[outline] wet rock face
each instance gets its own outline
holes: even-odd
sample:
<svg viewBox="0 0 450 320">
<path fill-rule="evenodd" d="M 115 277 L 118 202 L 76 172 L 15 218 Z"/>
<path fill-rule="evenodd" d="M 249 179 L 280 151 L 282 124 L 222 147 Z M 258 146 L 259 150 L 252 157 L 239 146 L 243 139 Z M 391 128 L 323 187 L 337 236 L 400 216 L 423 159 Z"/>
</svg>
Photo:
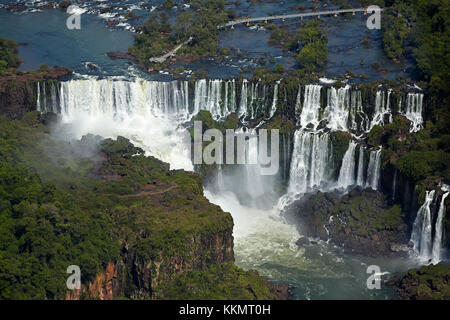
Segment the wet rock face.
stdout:
<svg viewBox="0 0 450 320">
<path fill-rule="evenodd" d="M 335 193 L 317 193 L 308 195 L 290 205 L 285 211 L 285 215 L 289 222 L 296 224 L 301 234 L 311 237 L 319 238 L 325 241 L 329 240 L 333 243 L 343 247 L 347 252 L 369 256 L 381 256 L 402 255 L 406 254 L 408 241 L 407 226 L 404 222 L 402 214 L 399 206 L 388 207 L 386 197 L 381 193 L 371 190 L 363 190 L 356 188 L 347 195 L 341 197 Z M 302 238 L 298 240 L 298 245 L 305 245 L 306 241 Z"/>
</svg>

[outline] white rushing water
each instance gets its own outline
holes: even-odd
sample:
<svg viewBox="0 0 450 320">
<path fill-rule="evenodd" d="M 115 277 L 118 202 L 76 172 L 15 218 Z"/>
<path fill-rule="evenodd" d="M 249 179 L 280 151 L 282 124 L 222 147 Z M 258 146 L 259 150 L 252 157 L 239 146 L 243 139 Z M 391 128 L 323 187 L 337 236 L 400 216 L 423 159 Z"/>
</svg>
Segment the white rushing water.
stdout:
<svg viewBox="0 0 450 320">
<path fill-rule="evenodd" d="M 417 93 L 408 93 L 407 98 L 405 109 L 403 113 L 411 122 L 410 132 L 416 132 L 423 129 L 423 119 L 422 115 L 423 101 L 423 94 Z"/>
<path fill-rule="evenodd" d="M 357 144 L 355 142 L 351 141 L 348 149 L 345 154 L 343 158 L 338 180 L 338 187 L 343 188 L 347 188 L 347 187 L 355 185 L 355 152 Z"/>
<path fill-rule="evenodd" d="M 373 118 L 371 122 L 369 131 L 376 125 L 384 125 L 386 121 L 386 118 L 388 118 L 389 123 L 392 122 L 392 114 L 390 108 L 390 102 L 391 90 L 388 90 L 387 98 L 385 98 L 385 94 L 386 95 L 385 91 L 378 91 L 376 95 L 375 105 L 375 109 Z"/>
<path fill-rule="evenodd" d="M 322 86 L 318 85 L 307 85 L 305 88 L 305 94 L 303 103 L 302 110 L 299 121 L 300 126 L 306 128 L 308 124 L 312 124 L 314 129 L 318 127 L 319 121 L 319 113 L 321 106 L 320 102 L 321 90 Z"/>
<path fill-rule="evenodd" d="M 350 113 L 350 86 L 348 85 L 346 87 L 337 89 L 333 88 L 328 88 L 328 104 L 325 110 L 325 116 L 328 120 L 328 127 L 334 130 L 339 130 L 348 131 L 348 124 Z"/>
<path fill-rule="evenodd" d="M 365 185 L 364 168 L 364 149 L 361 145 L 359 148 L 358 164 L 357 183 L 358 186 L 363 186 Z"/>
<path fill-rule="evenodd" d="M 374 190 L 378 190 L 379 188 L 379 184 L 381 165 L 381 147 L 379 150 L 375 151 L 371 151 L 370 154 L 369 163 L 367 171 L 367 176 L 366 187 L 370 187 Z"/>
<path fill-rule="evenodd" d="M 431 258 L 432 248 L 432 224 L 431 209 L 430 207 L 434 198 L 435 190 L 430 191 L 426 191 L 425 201 L 422 206 L 418 210 L 416 218 L 414 222 L 412 231 L 411 236 L 411 240 L 414 245 L 414 249 L 417 253 L 420 259 L 427 261 Z"/>
<path fill-rule="evenodd" d="M 445 201 L 447 197 L 449 194 L 449 192 L 446 192 L 446 193 L 442 195 L 437 218 L 436 222 L 435 233 L 432 250 L 432 263 L 437 264 L 441 259 L 442 241 L 443 232 L 443 223 L 445 215 Z"/>
<path fill-rule="evenodd" d="M 296 130 L 294 137 L 294 147 L 291 164 L 288 192 L 294 194 L 302 194 L 314 187 L 317 189 L 329 180 L 330 154 L 331 142 L 330 144 L 329 134 L 325 133 L 317 133 L 300 130 Z"/>
<path fill-rule="evenodd" d="M 413 225 L 411 240 L 414 246 L 414 250 L 419 259 L 426 263 L 429 262 L 436 264 L 440 262 L 442 258 L 442 245 L 444 229 L 443 224 L 445 216 L 445 201 L 449 194 L 448 187 L 444 185 L 441 189 L 444 192 L 441 197 L 433 230 L 433 222 L 434 221 L 431 206 L 434 201 L 438 202 L 438 196 L 435 190 L 430 191 L 426 191 L 426 195 L 424 203 L 419 209 Z"/>
</svg>

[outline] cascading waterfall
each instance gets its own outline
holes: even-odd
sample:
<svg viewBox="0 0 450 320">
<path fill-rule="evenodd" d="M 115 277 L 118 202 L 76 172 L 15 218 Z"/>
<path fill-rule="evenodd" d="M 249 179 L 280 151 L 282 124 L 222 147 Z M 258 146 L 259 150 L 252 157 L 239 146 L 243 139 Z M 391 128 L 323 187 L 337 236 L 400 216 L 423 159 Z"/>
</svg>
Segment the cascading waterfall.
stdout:
<svg viewBox="0 0 450 320">
<path fill-rule="evenodd" d="M 378 190 L 379 188 L 379 182 L 381 166 L 381 146 L 380 149 L 375 151 L 371 151 L 370 155 L 368 168 L 367 172 L 367 176 L 366 187 L 370 187 L 374 190 Z"/>
<path fill-rule="evenodd" d="M 214 119 L 222 119 L 236 110 L 236 89 L 234 80 L 196 80 L 192 94 L 192 99 L 189 93 L 189 82 L 185 81 L 160 82 L 154 81 L 116 81 L 108 79 L 87 79 L 61 82 L 59 92 L 53 82 L 50 87 L 49 108 L 47 104 L 45 82 L 37 85 L 38 109 L 44 112 L 61 112 L 64 121 L 69 122 L 80 114 L 89 114 L 93 115 L 103 113 L 114 114 L 114 116 L 123 118 L 132 113 L 151 114 L 160 117 L 174 117 L 180 119 L 188 120 L 201 110 L 210 111 Z"/>
<path fill-rule="evenodd" d="M 369 131 L 376 125 L 384 125 L 385 123 L 385 119 L 388 115 L 389 119 L 389 122 L 392 122 L 392 114 L 390 108 L 390 97 L 392 90 L 388 90 L 387 100 L 386 98 L 385 100 L 385 91 L 378 91 L 376 95 L 374 115 L 370 125 Z"/>
<path fill-rule="evenodd" d="M 274 91 L 274 95 L 272 105 L 270 110 L 269 119 L 273 117 L 277 109 L 278 97 L 278 88 L 279 84 L 277 82 L 275 85 Z"/>
<path fill-rule="evenodd" d="M 263 196 L 265 191 L 263 187 L 264 185 L 261 174 L 260 169 L 260 165 L 258 161 L 258 137 L 252 129 L 249 133 L 250 137 L 246 142 L 246 154 L 245 152 L 246 160 L 246 164 L 244 167 L 246 174 L 247 187 L 246 189 L 253 199 Z"/>
<path fill-rule="evenodd" d="M 46 95 L 46 82 L 37 83 L 38 109 L 44 111 L 60 112 L 64 122 L 69 123 L 76 119 L 86 119 L 85 123 L 79 123 L 87 131 L 93 121 L 100 117 L 129 124 L 143 121 L 151 117 L 172 119 L 176 125 L 191 118 L 201 110 L 209 110 L 215 119 L 221 120 L 234 111 L 242 119 L 254 119 L 268 110 L 270 118 L 275 114 L 278 101 L 279 82 L 274 85 L 272 99 L 269 104 L 266 85 L 256 82 L 242 81 L 240 99 L 237 101 L 235 80 L 196 80 L 191 87 L 188 81 L 157 82 L 153 81 L 122 81 L 89 79 L 61 82 L 59 93 L 56 86 L 52 83 Z M 364 112 L 360 89 L 352 91 L 350 85 L 337 89 L 327 88 L 327 107 L 321 107 L 322 85 L 305 85 L 303 97 L 299 85 L 296 102 L 297 125 L 301 128 L 296 132 L 289 181 L 293 187 L 289 191 L 297 190 L 301 192 L 325 184 L 332 185 L 323 174 L 332 171 L 333 160 L 320 161 L 331 157 L 330 135 L 317 129 L 322 120 L 327 130 L 366 131 L 376 124 L 383 124 L 387 115 L 391 117 L 390 102 L 391 90 L 377 92 L 374 116 L 371 122 Z M 342 188 L 352 185 L 366 186 L 378 190 L 379 184 L 381 150 L 371 152 L 368 168 L 364 168 L 364 153 L 361 146 L 357 160 L 355 145 L 352 141 L 347 152 L 338 179 L 334 184 Z M 405 114 L 416 119 L 414 127 L 419 129 L 423 95 L 412 93 L 407 96 Z M 300 178 L 300 182 L 295 182 L 304 169 L 307 177 Z M 106 137 L 111 133 L 112 129 L 105 132 Z M 356 176 L 350 173 L 355 171 L 358 160 Z M 302 165 L 308 165 L 302 170 Z"/>
<path fill-rule="evenodd" d="M 50 91 L 52 106 L 52 111 L 53 113 L 57 113 L 58 112 L 57 105 L 57 99 L 55 83 L 53 82 L 51 82 Z"/>
<path fill-rule="evenodd" d="M 342 164 L 339 175 L 338 182 L 338 188 L 346 188 L 355 185 L 355 152 L 357 144 L 355 142 L 351 141 L 348 149 L 345 154 L 343 158 Z"/>
<path fill-rule="evenodd" d="M 304 102 L 303 104 L 299 122 L 301 127 L 305 128 L 308 124 L 312 124 L 315 130 L 320 122 L 319 116 L 319 112 L 321 107 L 320 103 L 320 99 L 321 91 L 322 86 L 318 85 L 306 85 L 305 90 Z"/>
<path fill-rule="evenodd" d="M 445 215 L 445 201 L 449 194 L 448 190 L 447 192 L 442 195 L 435 227 L 435 235 L 433 243 L 432 252 L 432 262 L 433 264 L 437 264 L 441 259 L 441 255 L 443 230 L 443 223 Z"/>
<path fill-rule="evenodd" d="M 410 132 L 416 132 L 423 129 L 423 119 L 422 115 L 423 101 L 423 94 L 417 93 L 408 93 L 407 98 L 405 109 L 403 113 L 411 122 Z"/>
<path fill-rule="evenodd" d="M 41 111 L 40 95 L 40 82 L 37 82 L 37 99 L 36 103 L 37 111 L 41 112 L 42 110 Z"/>
<path fill-rule="evenodd" d="M 241 96 L 239 108 L 238 113 L 238 117 L 240 118 L 244 118 L 247 116 L 247 112 L 248 94 L 247 96 L 248 90 L 248 82 L 245 78 L 242 83 Z"/>
<path fill-rule="evenodd" d="M 328 168 L 331 168 L 329 163 L 330 157 L 331 145 L 328 133 L 318 133 L 301 130 L 296 130 L 294 137 L 294 144 L 293 157 L 291 163 L 290 176 L 288 192 L 294 194 L 302 194 L 314 187 L 318 187 L 327 182 L 328 182 L 329 175 Z"/>
<path fill-rule="evenodd" d="M 350 129 L 354 131 L 367 132 L 370 128 L 370 122 L 369 118 L 366 114 L 363 109 L 362 100 L 362 95 L 360 90 L 355 92 L 351 92 L 351 104 L 349 117 L 350 121 Z"/>
<path fill-rule="evenodd" d="M 328 104 L 325 110 L 326 117 L 328 120 L 328 127 L 333 130 L 339 130 L 348 131 L 348 124 L 350 113 L 350 87 L 348 84 L 345 88 L 340 88 L 337 90 L 333 87 L 328 89 Z"/>
<path fill-rule="evenodd" d="M 357 182 L 356 182 L 358 186 L 363 186 L 365 185 L 364 172 L 364 150 L 362 146 L 360 146 L 359 150 L 358 169 L 357 178 Z"/>
<path fill-rule="evenodd" d="M 448 186 L 445 185 L 440 189 L 444 192 L 441 197 L 437 214 L 433 230 L 433 216 L 431 208 L 432 203 L 437 203 L 439 199 L 438 195 L 435 199 L 436 194 L 436 190 L 426 191 L 425 201 L 418 211 L 414 222 L 410 240 L 413 244 L 415 252 L 421 261 L 427 262 L 431 261 L 431 263 L 436 264 L 441 261 L 443 235 L 444 231 L 443 224 L 445 216 L 445 203 L 446 199 L 450 193 Z"/>
<path fill-rule="evenodd" d="M 417 253 L 420 258 L 427 261 L 431 258 L 432 250 L 432 226 L 431 209 L 430 207 L 433 201 L 435 193 L 435 189 L 431 191 L 426 191 L 425 201 L 423 205 L 418 210 L 416 218 L 414 222 L 412 231 L 411 236 L 411 240 L 414 246 L 414 249 Z"/>
<path fill-rule="evenodd" d="M 273 99 L 269 102 L 266 84 L 250 82 L 246 79 L 242 80 L 240 99 L 236 102 L 236 80 L 205 79 L 195 80 L 191 93 L 188 81 L 159 82 L 138 80 L 134 81 L 116 81 L 108 79 L 86 79 L 62 82 L 59 90 L 53 82 L 46 89 L 46 82 L 37 82 L 37 109 L 43 112 L 60 112 L 69 119 L 75 110 L 82 112 L 114 111 L 117 116 L 123 116 L 131 111 L 136 112 L 135 105 L 140 105 L 140 110 L 160 116 L 175 116 L 181 119 L 189 119 L 201 110 L 210 111 L 214 119 L 221 120 L 235 111 L 240 119 L 255 119 L 267 111 L 268 119 L 274 116 L 278 103 L 279 82 L 275 84 L 273 90 Z M 379 90 L 376 95 L 374 113 L 372 120 L 365 114 L 360 90 L 351 90 L 350 85 L 337 89 L 333 87 L 325 88 L 321 85 L 305 85 L 303 99 L 301 93 L 302 89 L 299 85 L 295 108 L 299 127 L 316 130 L 322 120 L 326 121 L 325 126 L 332 130 L 367 132 L 375 125 L 384 125 L 387 115 L 392 122 L 392 113 L 390 109 L 390 100 L 391 90 L 385 91 Z M 411 132 L 421 130 L 423 123 L 422 115 L 423 94 L 409 92 L 404 106 L 399 111 L 412 121 Z M 74 96 L 79 92 L 85 92 L 90 97 L 94 97 L 97 91 L 104 99 L 97 104 L 81 96 Z M 325 108 L 321 104 L 321 91 L 327 89 L 327 100 Z M 103 102 L 107 103 L 111 108 L 104 106 Z"/>
</svg>

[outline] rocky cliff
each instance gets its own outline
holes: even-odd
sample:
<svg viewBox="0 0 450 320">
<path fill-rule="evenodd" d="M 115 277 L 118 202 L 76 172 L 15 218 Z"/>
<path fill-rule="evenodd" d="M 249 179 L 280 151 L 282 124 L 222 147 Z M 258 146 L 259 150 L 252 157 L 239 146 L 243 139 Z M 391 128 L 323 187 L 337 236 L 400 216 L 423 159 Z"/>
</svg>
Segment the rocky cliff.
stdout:
<svg viewBox="0 0 450 320">
<path fill-rule="evenodd" d="M 22 72 L 18 71 L 4 76 L 0 76 L 0 114 L 11 119 L 21 119 L 24 114 L 30 111 L 36 110 L 37 82 L 51 82 L 57 79 L 70 75 L 73 72 L 69 69 L 64 67 L 42 67 L 39 70 L 31 72 Z"/>
<path fill-rule="evenodd" d="M 381 193 L 371 190 L 363 190 L 356 188 L 348 194 L 341 197 L 335 193 L 323 193 L 319 192 L 305 196 L 304 198 L 290 205 L 285 211 L 287 220 L 297 225 L 300 233 L 306 236 L 318 238 L 325 241 L 329 240 L 333 243 L 343 247 L 347 252 L 372 256 L 388 256 L 402 254 L 407 251 L 407 246 L 409 239 L 407 231 L 407 226 L 404 222 L 400 207 L 396 206 L 392 207 L 388 206 L 386 198 Z M 300 239 L 299 244 L 304 243 Z"/>
</svg>

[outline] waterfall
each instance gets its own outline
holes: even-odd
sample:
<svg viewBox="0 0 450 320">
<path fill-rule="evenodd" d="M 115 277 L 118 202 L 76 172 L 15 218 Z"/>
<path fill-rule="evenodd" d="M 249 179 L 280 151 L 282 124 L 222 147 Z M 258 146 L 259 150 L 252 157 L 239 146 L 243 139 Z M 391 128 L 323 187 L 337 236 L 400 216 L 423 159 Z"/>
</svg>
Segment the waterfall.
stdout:
<svg viewBox="0 0 450 320">
<path fill-rule="evenodd" d="M 318 85 L 307 85 L 305 88 L 305 94 L 304 101 L 300 118 L 300 125 L 304 128 L 309 124 L 313 124 L 314 128 L 318 128 L 317 127 L 320 121 L 319 117 L 321 105 L 320 104 L 320 95 L 322 86 Z"/>
<path fill-rule="evenodd" d="M 92 79 L 61 82 L 60 89 L 52 83 L 46 91 L 45 82 L 37 83 L 37 109 L 45 111 L 60 112 L 64 124 L 77 120 L 81 131 L 85 132 L 101 119 L 123 124 L 122 128 L 128 134 L 142 124 L 148 122 L 154 125 L 153 118 L 172 120 L 170 126 L 176 126 L 191 119 L 201 110 L 208 110 L 214 119 L 222 120 L 235 111 L 240 119 L 256 119 L 265 113 L 270 118 L 276 114 L 281 84 L 277 82 L 273 88 L 273 98 L 268 92 L 270 87 L 258 82 L 242 81 L 240 99 L 237 96 L 235 80 L 205 79 L 197 80 L 191 85 L 186 81 L 157 82 L 140 80 L 132 81 L 117 81 L 109 79 Z M 364 161 L 364 149 L 360 145 L 358 156 L 355 142 L 351 142 L 343 160 L 337 181 L 330 181 L 333 168 L 330 135 L 324 131 L 349 131 L 353 135 L 368 130 L 376 124 L 384 124 L 388 115 L 391 117 L 390 102 L 391 90 L 379 90 L 376 95 L 373 121 L 365 114 L 360 90 L 352 90 L 349 85 L 341 88 L 328 87 L 326 106 L 321 105 L 322 85 L 311 84 L 298 88 L 295 104 L 295 112 L 299 128 L 294 135 L 294 149 L 292 153 L 291 163 L 284 163 L 289 180 L 288 191 L 293 192 L 297 190 L 301 193 L 311 189 L 327 186 L 347 187 L 353 185 L 365 186 L 378 190 L 381 160 L 381 150 L 371 152 L 368 166 Z M 404 112 L 410 117 L 414 115 L 418 119 L 421 112 L 423 94 L 409 94 Z M 113 128 L 107 127 L 100 133 L 107 137 L 112 136 Z M 326 128 L 318 130 L 319 125 L 323 119 Z M 149 137 L 147 143 L 156 146 L 156 142 L 151 143 Z M 283 139 L 284 151 L 288 151 Z M 284 155 L 284 161 L 290 157 Z M 419 119 L 415 123 L 418 128 Z M 151 150 L 155 153 L 163 151 Z"/>
<path fill-rule="evenodd" d="M 264 195 L 264 183 L 263 183 L 260 169 L 260 165 L 258 162 L 258 137 L 255 132 L 251 129 L 249 138 L 246 142 L 246 164 L 244 167 L 247 184 L 247 188 L 246 189 L 252 197 L 254 199 L 260 197 Z"/>
<path fill-rule="evenodd" d="M 52 112 L 54 113 L 58 113 L 57 102 L 56 90 L 55 83 L 53 82 L 51 82 L 50 92 L 52 105 Z"/>
<path fill-rule="evenodd" d="M 325 116 L 328 120 L 328 127 L 333 130 L 339 130 L 348 131 L 348 125 L 350 109 L 350 87 L 348 84 L 345 88 L 340 88 L 337 90 L 333 87 L 328 89 L 328 104 L 325 110 Z"/>
<path fill-rule="evenodd" d="M 235 106 L 235 91 L 234 80 L 230 81 L 226 81 L 214 79 L 208 80 L 203 79 L 195 82 L 194 101 L 194 114 L 198 113 L 201 110 L 205 110 L 210 111 L 213 118 L 217 120 L 225 118 L 229 113 L 234 112 Z M 183 109 L 189 114 L 188 110 L 189 106 L 188 91 L 188 82 L 182 82 L 182 88 L 178 88 L 175 81 L 171 83 L 173 92 L 179 94 L 180 98 L 184 100 L 183 105 Z M 179 101 L 175 95 L 172 100 L 175 102 Z"/>
<path fill-rule="evenodd" d="M 248 82 L 245 78 L 242 83 L 241 95 L 240 104 L 238 112 L 238 117 L 241 118 L 245 118 L 247 115 L 247 108 L 248 98 L 247 94 L 248 86 Z"/>
<path fill-rule="evenodd" d="M 416 132 L 423 129 L 422 107 L 423 103 L 423 94 L 415 93 L 409 93 L 407 97 L 406 108 L 403 112 L 407 119 L 411 121 L 410 132 Z"/>
<path fill-rule="evenodd" d="M 351 141 L 348 149 L 345 154 L 343 158 L 342 164 L 339 175 L 338 182 L 338 188 L 346 188 L 355 185 L 355 150 L 357 145 L 355 142 Z"/>
<path fill-rule="evenodd" d="M 291 164 L 290 173 L 290 177 L 288 191 L 294 194 L 301 194 L 314 187 L 318 187 L 327 182 L 329 174 L 328 169 L 330 167 L 329 162 L 329 157 L 331 145 L 328 133 L 319 133 L 309 132 L 302 130 L 296 130 L 294 137 L 294 147 Z"/>
<path fill-rule="evenodd" d="M 47 104 L 46 93 L 46 89 L 45 80 L 42 84 L 43 101 L 43 110 L 47 111 Z"/>
<path fill-rule="evenodd" d="M 435 195 L 435 190 L 427 191 L 424 204 L 418 210 L 416 218 L 414 222 L 412 231 L 411 236 L 411 240 L 414 245 L 414 249 L 418 254 L 420 258 L 427 261 L 430 259 L 432 251 L 432 226 L 431 211 L 430 207 Z"/>
<path fill-rule="evenodd" d="M 42 110 L 41 111 L 40 96 L 40 84 L 41 83 L 37 82 L 37 98 L 36 103 L 37 111 L 41 112 Z"/>
<path fill-rule="evenodd" d="M 447 192 L 442 196 L 441 200 L 438 213 L 435 229 L 435 233 L 432 250 L 432 262 L 433 264 L 437 264 L 440 260 L 441 250 L 442 246 L 443 226 L 443 222 L 445 215 L 445 201 L 447 197 L 449 194 L 449 192 Z"/>
<path fill-rule="evenodd" d="M 273 117 L 277 109 L 278 95 L 278 84 L 279 83 L 275 84 L 274 91 L 273 101 L 270 112 L 269 119 Z"/>
<path fill-rule="evenodd" d="M 362 97 L 361 92 L 359 90 L 355 92 L 351 92 L 351 102 L 349 119 L 350 125 L 350 129 L 355 131 L 359 130 L 360 131 L 368 131 L 370 126 L 370 121 L 368 117 L 365 113 L 363 109 L 362 102 Z"/>
<path fill-rule="evenodd" d="M 358 169 L 357 178 L 357 182 L 356 182 L 358 186 L 362 186 L 363 187 L 365 185 L 364 180 L 364 150 L 362 146 L 360 146 L 359 150 Z"/>
<path fill-rule="evenodd" d="M 218 120 L 222 119 L 235 110 L 235 80 L 226 81 L 222 80 L 199 80 L 195 82 L 192 102 L 189 95 L 189 83 L 185 81 L 159 82 L 155 81 L 122 81 L 87 79 L 89 80 L 73 80 L 61 83 L 61 91 L 59 102 L 63 119 L 70 121 L 77 113 L 86 114 L 112 114 L 117 117 L 123 118 L 131 114 L 151 114 L 161 117 L 173 117 L 188 120 L 201 110 L 208 110 L 214 119 Z M 52 91 L 53 108 L 57 108 L 56 87 Z"/>
<path fill-rule="evenodd" d="M 259 83 L 253 84 L 255 83 L 251 83 L 250 96 L 250 118 L 253 119 L 255 118 L 258 110 L 257 111 L 257 106 L 255 106 L 258 97 L 258 93 Z"/>
<path fill-rule="evenodd" d="M 376 125 L 384 125 L 385 123 L 385 118 L 388 114 L 389 116 L 390 122 L 392 122 L 392 116 L 390 108 L 390 100 L 391 90 L 388 90 L 388 95 L 386 100 L 385 97 L 385 91 L 378 91 L 376 95 L 374 115 L 370 125 L 369 131 Z"/>
<path fill-rule="evenodd" d="M 371 151 L 370 155 L 368 168 L 367 171 L 367 178 L 366 187 L 370 187 L 374 190 L 378 190 L 379 188 L 379 181 L 381 166 L 381 152 L 382 150 L 380 146 L 380 149 L 376 151 Z"/>
</svg>

